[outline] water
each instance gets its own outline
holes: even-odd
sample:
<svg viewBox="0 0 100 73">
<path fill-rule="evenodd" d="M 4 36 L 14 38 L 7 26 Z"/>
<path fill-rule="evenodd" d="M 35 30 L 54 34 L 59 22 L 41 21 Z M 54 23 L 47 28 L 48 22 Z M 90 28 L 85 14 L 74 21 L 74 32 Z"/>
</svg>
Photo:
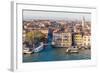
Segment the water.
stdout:
<svg viewBox="0 0 100 73">
<path fill-rule="evenodd" d="M 83 50 L 78 53 L 72 54 L 66 54 L 65 52 L 66 48 L 54 48 L 51 46 L 46 46 L 48 47 L 44 48 L 44 50 L 40 51 L 42 52 L 31 54 L 30 56 L 29 54 L 23 55 L 23 62 L 35 62 L 48 61 L 58 61 L 71 60 L 84 60 L 91 59 L 90 50 Z"/>
</svg>

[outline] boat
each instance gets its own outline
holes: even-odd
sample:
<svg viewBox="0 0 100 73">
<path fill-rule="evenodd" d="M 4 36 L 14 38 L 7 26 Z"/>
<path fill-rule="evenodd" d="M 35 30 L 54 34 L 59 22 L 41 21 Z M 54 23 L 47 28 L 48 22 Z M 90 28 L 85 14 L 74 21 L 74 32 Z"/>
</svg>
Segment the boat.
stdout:
<svg viewBox="0 0 100 73">
<path fill-rule="evenodd" d="M 32 54 L 32 52 L 30 51 L 25 51 L 24 54 Z"/>
<path fill-rule="evenodd" d="M 78 53 L 79 52 L 77 47 L 70 47 L 72 48 L 67 48 L 66 51 L 66 53 Z"/>
<path fill-rule="evenodd" d="M 43 45 L 42 41 L 40 44 L 41 45 L 35 48 L 33 48 L 32 52 L 41 52 L 39 51 L 43 50 L 44 43 Z"/>
<path fill-rule="evenodd" d="M 23 53 L 26 54 L 31 54 L 33 52 L 28 50 L 30 49 L 28 48 L 24 48 Z"/>
</svg>

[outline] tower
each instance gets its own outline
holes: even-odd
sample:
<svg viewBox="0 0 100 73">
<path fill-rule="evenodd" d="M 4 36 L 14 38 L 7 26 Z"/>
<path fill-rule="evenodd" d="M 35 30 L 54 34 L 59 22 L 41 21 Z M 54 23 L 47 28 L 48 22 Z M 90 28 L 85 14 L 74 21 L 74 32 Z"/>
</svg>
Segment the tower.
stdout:
<svg viewBox="0 0 100 73">
<path fill-rule="evenodd" d="M 85 19 L 83 15 L 82 20 L 82 29 L 84 29 L 85 23 Z"/>
</svg>

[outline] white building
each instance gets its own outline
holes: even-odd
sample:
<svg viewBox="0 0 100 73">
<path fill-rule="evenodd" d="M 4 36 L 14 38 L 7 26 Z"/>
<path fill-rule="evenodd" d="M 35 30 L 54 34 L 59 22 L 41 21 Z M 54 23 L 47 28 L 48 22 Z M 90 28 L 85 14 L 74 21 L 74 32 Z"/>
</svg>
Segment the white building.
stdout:
<svg viewBox="0 0 100 73">
<path fill-rule="evenodd" d="M 83 39 L 82 44 L 83 47 L 87 48 L 91 46 L 91 43 L 90 34 L 85 35 L 87 34 L 83 35 Z"/>
<path fill-rule="evenodd" d="M 71 33 L 67 32 L 63 32 L 59 33 L 55 32 L 57 33 L 53 33 L 53 37 L 52 44 L 53 45 L 56 47 L 71 47 L 72 43 L 72 37 Z"/>
</svg>

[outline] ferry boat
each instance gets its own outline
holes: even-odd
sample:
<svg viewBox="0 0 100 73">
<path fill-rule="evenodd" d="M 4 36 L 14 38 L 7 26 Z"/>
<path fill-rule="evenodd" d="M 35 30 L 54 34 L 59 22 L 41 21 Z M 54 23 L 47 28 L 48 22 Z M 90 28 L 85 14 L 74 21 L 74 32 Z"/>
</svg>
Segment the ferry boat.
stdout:
<svg viewBox="0 0 100 73">
<path fill-rule="evenodd" d="M 23 53 L 26 54 L 31 54 L 33 52 L 28 50 L 30 49 L 28 48 L 24 48 Z"/>
<path fill-rule="evenodd" d="M 39 52 L 44 49 L 43 48 L 44 45 L 42 41 L 40 44 L 41 45 L 35 48 L 33 48 L 32 52 Z"/>
<path fill-rule="evenodd" d="M 77 47 L 73 47 L 66 49 L 66 51 L 64 52 L 69 53 L 78 53 L 79 52 Z"/>
</svg>

